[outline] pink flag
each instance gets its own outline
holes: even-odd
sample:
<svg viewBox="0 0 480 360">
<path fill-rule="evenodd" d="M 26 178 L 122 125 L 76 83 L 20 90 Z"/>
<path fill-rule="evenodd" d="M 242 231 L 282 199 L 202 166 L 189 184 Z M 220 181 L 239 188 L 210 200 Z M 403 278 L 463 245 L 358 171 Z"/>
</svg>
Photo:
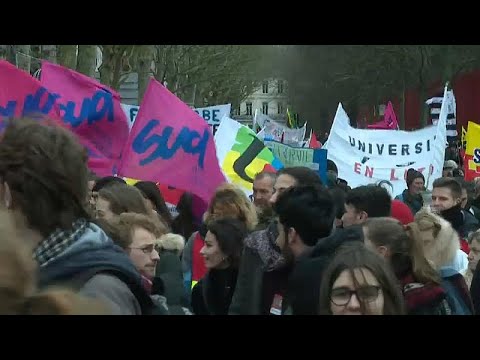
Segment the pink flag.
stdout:
<svg viewBox="0 0 480 360">
<path fill-rule="evenodd" d="M 120 97 L 118 93 L 91 78 L 64 67 L 47 62 L 42 62 L 41 82 L 49 91 L 53 93 L 60 108 L 63 121 L 87 148 L 89 153 L 89 166 L 97 175 L 104 176 L 116 174 L 123 148 L 128 138 L 129 130 L 128 121 L 120 103 Z"/>
<path fill-rule="evenodd" d="M 396 116 L 394 112 L 393 106 L 391 102 L 389 101 L 385 110 L 384 116 L 383 120 L 374 124 L 368 125 L 368 129 L 379 129 L 394 130 L 398 130 L 399 128 Z"/>
<path fill-rule="evenodd" d="M 119 174 L 124 177 L 139 178 L 164 184 L 188 191 L 198 196 L 208 204 L 215 190 L 225 179 L 219 167 L 213 135 L 207 122 L 168 90 L 155 80 L 151 79 L 146 92 L 123 154 Z"/>
<path fill-rule="evenodd" d="M 6 124 L 4 119 L 13 118 L 18 118 L 24 116 L 49 118 L 61 124 L 60 113 L 55 101 L 55 96 L 49 93 L 46 89 L 42 87 L 41 83 L 25 71 L 19 69 L 5 60 L 0 60 L 0 90 L 0 131 L 3 131 Z"/>
</svg>

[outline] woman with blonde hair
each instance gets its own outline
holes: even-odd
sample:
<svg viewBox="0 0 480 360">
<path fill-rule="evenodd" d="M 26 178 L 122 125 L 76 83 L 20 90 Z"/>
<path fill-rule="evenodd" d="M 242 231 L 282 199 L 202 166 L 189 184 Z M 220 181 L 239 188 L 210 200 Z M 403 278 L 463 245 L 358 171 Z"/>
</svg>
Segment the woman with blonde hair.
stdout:
<svg viewBox="0 0 480 360">
<path fill-rule="evenodd" d="M 441 280 L 439 274 L 424 256 L 423 245 L 409 236 L 411 229 L 410 224 L 404 227 L 398 220 L 391 218 L 370 218 L 363 226 L 364 240 L 366 247 L 371 249 L 378 253 L 386 259 L 398 280 L 400 284 L 407 309 L 408 315 L 451 315 L 451 310 L 446 299 L 446 292 L 441 286 Z"/>
<path fill-rule="evenodd" d="M 212 199 L 204 216 L 204 222 L 199 231 L 192 234 L 187 243 L 183 252 L 182 261 L 182 266 L 187 293 L 190 295 L 192 287 L 206 274 L 207 270 L 200 252 L 204 245 L 205 237 L 207 232 L 206 226 L 212 221 L 224 218 L 232 218 L 241 221 L 249 232 L 254 230 L 258 222 L 256 210 L 252 203 L 241 189 L 234 185 L 229 183 L 224 183 L 218 187 Z"/>
<path fill-rule="evenodd" d="M 469 291 L 462 272 L 468 267 L 463 258 L 464 254 L 460 249 L 460 244 L 458 235 L 449 222 L 437 215 L 431 212 L 427 207 L 416 214 L 414 223 L 409 224 L 409 235 L 416 241 L 423 246 L 424 253 L 426 258 L 430 263 L 440 274 L 442 286 L 447 293 L 447 298 L 453 314 L 458 314 L 471 315 L 473 312 L 473 306 Z"/>
</svg>

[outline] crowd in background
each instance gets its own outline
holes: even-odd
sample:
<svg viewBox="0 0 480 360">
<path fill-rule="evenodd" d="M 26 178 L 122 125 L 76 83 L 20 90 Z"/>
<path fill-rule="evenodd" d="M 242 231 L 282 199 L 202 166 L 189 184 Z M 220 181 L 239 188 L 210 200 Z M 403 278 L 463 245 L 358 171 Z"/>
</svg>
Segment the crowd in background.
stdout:
<svg viewBox="0 0 480 360">
<path fill-rule="evenodd" d="M 84 149 L 68 131 L 26 119 L 9 124 L 0 143 L 0 259 L 0 314 L 108 314 L 143 315 L 325 315 L 369 314 L 384 315 L 470 315 L 480 313 L 480 221 L 480 181 L 465 182 L 459 161 L 446 158 L 443 176 L 434 181 L 430 199 L 425 203 L 425 175 L 411 168 L 405 175 L 406 190 L 393 199 L 381 184 L 350 188 L 347 182 L 339 178 L 335 163 L 328 161 L 327 183 L 323 183 L 317 173 L 305 167 L 284 168 L 276 173 L 265 171 L 255 175 L 252 199 L 233 184 L 223 184 L 217 189 L 201 219 L 194 217 L 192 194 L 185 192 L 177 205 L 178 215 L 172 216 L 158 187 L 154 182 L 141 181 L 132 186 L 116 176 L 99 178 L 88 171 Z"/>
</svg>

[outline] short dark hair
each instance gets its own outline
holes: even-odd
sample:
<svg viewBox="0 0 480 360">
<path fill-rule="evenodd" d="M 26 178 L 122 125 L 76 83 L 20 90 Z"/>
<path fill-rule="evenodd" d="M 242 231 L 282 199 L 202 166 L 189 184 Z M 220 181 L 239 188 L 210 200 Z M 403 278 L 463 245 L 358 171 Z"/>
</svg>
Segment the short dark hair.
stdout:
<svg viewBox="0 0 480 360">
<path fill-rule="evenodd" d="M 354 269 L 368 269 L 377 280 L 382 290 L 384 298 L 384 304 L 383 315 L 405 315 L 405 310 L 404 299 L 396 278 L 384 259 L 372 251 L 367 249 L 362 243 L 357 242 L 353 242 L 346 245 L 342 246 L 325 271 L 321 284 L 319 302 L 319 315 L 331 315 L 330 298 L 331 292 L 333 285 L 342 272 L 346 270 L 350 273 L 357 287 L 358 280 L 354 274 Z M 365 304 L 360 302 L 362 309 L 365 309 Z"/>
<path fill-rule="evenodd" d="M 225 255 L 229 261 L 231 267 L 238 268 L 240 263 L 240 260 L 243 249 L 244 240 L 248 232 L 246 226 L 242 221 L 232 218 L 220 218 L 222 219 L 214 220 L 208 223 L 207 228 L 215 237 L 221 250 Z"/>
<path fill-rule="evenodd" d="M 337 174 L 338 176 L 338 170 L 337 166 L 334 161 L 333 161 L 329 159 L 327 161 L 327 171 L 331 171 Z"/>
<path fill-rule="evenodd" d="M 462 191 L 462 187 L 460 183 L 456 180 L 454 178 L 448 177 L 443 177 L 436 179 L 433 183 L 433 188 L 449 188 L 451 191 L 453 198 L 456 199 L 461 198 Z"/>
<path fill-rule="evenodd" d="M 334 202 L 335 208 L 335 218 L 340 220 L 345 212 L 345 204 L 346 192 L 341 188 L 337 186 L 330 189 L 330 192 L 332 196 Z"/>
<path fill-rule="evenodd" d="M 297 167 L 293 167 L 283 168 L 278 171 L 277 176 L 284 175 L 288 175 L 292 177 L 296 180 L 296 186 L 308 186 L 323 185 L 322 181 L 318 173 L 306 167 L 299 166 Z"/>
<path fill-rule="evenodd" d="M 162 219 L 166 222 L 169 227 L 171 226 L 173 220 L 170 212 L 160 191 L 156 184 L 154 182 L 146 181 L 139 181 L 134 186 L 141 191 L 142 195 L 146 198 L 150 200 L 154 205 L 155 209 Z"/>
<path fill-rule="evenodd" d="M 374 185 L 365 185 L 353 189 L 346 194 L 345 204 L 354 206 L 357 211 L 364 211 L 367 213 L 369 218 L 376 217 L 389 217 L 391 212 L 391 198 L 387 190 L 380 186 Z"/>
<path fill-rule="evenodd" d="M 98 179 L 97 182 L 96 180 L 94 187 L 92 188 L 92 192 L 98 192 L 103 188 L 110 185 L 119 183 L 122 184 L 126 184 L 125 180 L 119 177 L 113 176 L 109 176 Z"/>
<path fill-rule="evenodd" d="M 83 147 L 68 130 L 55 125 L 47 120 L 41 123 L 28 118 L 22 118 L 8 122 L 5 132 L 0 142 L 0 179 L 2 183 L 7 183 L 12 193 L 14 207 L 19 208 L 26 218 L 28 226 L 40 232 L 43 237 L 47 237 L 56 229 L 69 230 L 78 218 L 89 218 L 86 201 L 88 188 L 87 152 Z"/>
<path fill-rule="evenodd" d="M 277 177 L 277 174 L 272 172 L 266 171 L 262 171 L 255 175 L 254 180 L 261 180 L 266 177 L 270 178 L 273 181 L 275 181 Z"/>
<path fill-rule="evenodd" d="M 134 187 L 126 184 L 115 183 L 103 188 L 99 192 L 99 198 L 102 198 L 108 201 L 110 205 L 110 209 L 114 214 L 119 215 L 123 213 L 130 212 L 148 215 L 148 211 L 144 202 L 143 197 L 140 191 Z"/>
<path fill-rule="evenodd" d="M 313 246 L 317 243 L 319 239 L 329 236 L 333 228 L 333 223 L 335 216 L 335 207 L 333 199 L 329 191 L 325 188 L 318 186 L 300 186 L 290 188 L 281 194 L 274 206 L 275 211 L 279 218 L 280 223 L 285 227 L 286 233 L 288 228 L 294 228 L 306 245 Z"/>
</svg>

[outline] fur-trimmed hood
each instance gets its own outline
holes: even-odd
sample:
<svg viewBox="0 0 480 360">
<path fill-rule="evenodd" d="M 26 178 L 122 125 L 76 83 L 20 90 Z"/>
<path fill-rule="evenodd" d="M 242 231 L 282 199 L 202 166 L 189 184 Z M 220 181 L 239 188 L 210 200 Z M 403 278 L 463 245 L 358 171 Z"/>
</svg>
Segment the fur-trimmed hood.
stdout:
<svg viewBox="0 0 480 360">
<path fill-rule="evenodd" d="M 158 241 L 158 244 L 162 249 L 174 251 L 180 253 L 183 251 L 185 244 L 185 240 L 183 236 L 177 234 L 169 233 L 160 237 Z"/>
<path fill-rule="evenodd" d="M 435 269 L 439 269 L 443 267 L 448 266 L 454 262 L 457 252 L 460 248 L 460 240 L 458 235 L 449 222 L 437 215 L 433 213 L 428 209 L 425 208 L 416 214 L 415 221 L 420 231 L 420 237 L 423 244 L 425 256 L 431 263 Z M 431 233 L 433 229 L 434 237 L 432 238 Z"/>
</svg>

